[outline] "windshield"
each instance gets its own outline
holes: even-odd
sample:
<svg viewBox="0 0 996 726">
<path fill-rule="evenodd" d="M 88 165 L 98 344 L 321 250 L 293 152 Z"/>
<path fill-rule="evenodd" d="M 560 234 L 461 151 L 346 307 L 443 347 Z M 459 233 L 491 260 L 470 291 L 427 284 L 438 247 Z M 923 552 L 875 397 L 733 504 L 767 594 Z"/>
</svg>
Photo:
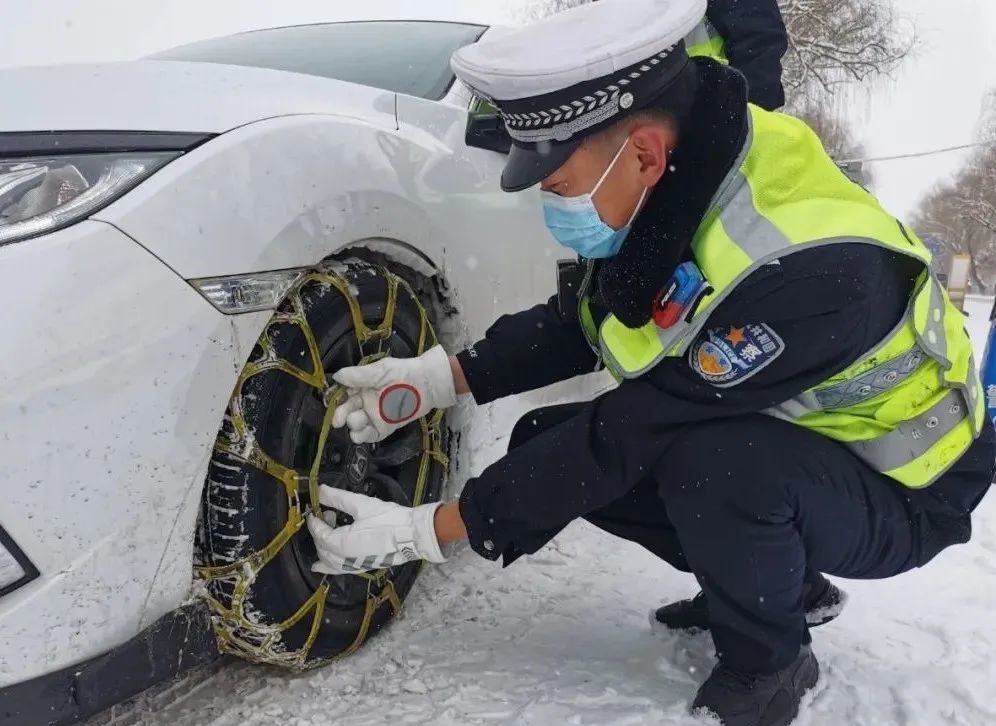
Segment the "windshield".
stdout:
<svg viewBox="0 0 996 726">
<path fill-rule="evenodd" d="M 255 31 L 193 43 L 153 55 L 152 59 L 203 62 L 256 67 L 307 74 L 346 81 L 438 101 L 445 93 L 454 79 L 448 62 L 454 50 L 476 41 L 485 30 L 485 26 L 438 22 L 401 21 L 335 23 L 287 27 Z"/>
</svg>

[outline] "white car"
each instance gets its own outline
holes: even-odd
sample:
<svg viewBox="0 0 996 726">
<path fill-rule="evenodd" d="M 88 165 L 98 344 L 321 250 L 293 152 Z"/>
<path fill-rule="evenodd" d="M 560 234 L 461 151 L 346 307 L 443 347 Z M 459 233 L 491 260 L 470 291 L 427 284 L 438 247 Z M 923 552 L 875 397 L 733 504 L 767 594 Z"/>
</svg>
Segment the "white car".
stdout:
<svg viewBox="0 0 996 726">
<path fill-rule="evenodd" d="M 349 653 L 393 616 L 420 570 L 417 563 L 364 576 L 324 578 L 310 572 L 315 551 L 301 523 L 321 482 L 411 503 L 439 498 L 446 470 L 446 428 L 436 414 L 376 446 L 355 446 L 327 424 L 340 393 L 329 377 L 336 369 L 384 354 L 410 356 L 433 345 L 434 328 L 451 347 L 479 335 L 496 316 L 546 299 L 554 285 L 554 244 L 545 230 L 535 194 L 502 194 L 497 184 L 508 140 L 490 107 L 452 77 L 449 54 L 489 31 L 484 26 L 423 22 L 368 22 L 269 29 L 192 44 L 137 62 L 16 69 L 0 73 L 0 303 L 3 325 L 0 377 L 0 723 L 23 725 L 77 720 L 222 650 L 259 661 L 303 669 Z"/>
</svg>

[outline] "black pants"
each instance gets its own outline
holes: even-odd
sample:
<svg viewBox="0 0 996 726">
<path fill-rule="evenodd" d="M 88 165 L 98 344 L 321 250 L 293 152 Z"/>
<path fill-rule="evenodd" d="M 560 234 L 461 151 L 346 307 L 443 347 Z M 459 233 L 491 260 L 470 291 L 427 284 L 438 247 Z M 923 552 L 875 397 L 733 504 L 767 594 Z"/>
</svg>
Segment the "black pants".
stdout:
<svg viewBox="0 0 996 726">
<path fill-rule="evenodd" d="M 808 572 L 821 572 L 847 578 L 876 579 L 890 577 L 924 564 L 947 545 L 968 540 L 970 533 L 968 514 L 987 490 L 993 468 L 991 426 L 955 469 L 927 490 L 911 490 L 870 469 L 841 445 L 805 429 L 761 414 L 692 425 L 664 450 L 652 476 L 636 485 L 626 496 L 584 517 L 605 531 L 641 545 L 680 570 L 694 573 L 707 597 L 716 652 L 728 666 L 746 672 L 771 672 L 789 664 L 809 638 L 802 605 L 803 584 Z M 540 409 L 525 416 L 512 431 L 510 449 L 575 415 L 579 403 Z M 945 487 L 961 496 L 945 497 Z"/>
</svg>

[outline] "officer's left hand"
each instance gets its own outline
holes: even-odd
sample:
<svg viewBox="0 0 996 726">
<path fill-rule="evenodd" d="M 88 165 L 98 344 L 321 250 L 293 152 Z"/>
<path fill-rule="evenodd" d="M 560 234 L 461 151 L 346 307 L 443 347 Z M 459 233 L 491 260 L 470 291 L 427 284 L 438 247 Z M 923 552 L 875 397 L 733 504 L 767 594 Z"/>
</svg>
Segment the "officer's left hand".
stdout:
<svg viewBox="0 0 996 726">
<path fill-rule="evenodd" d="M 347 427 L 352 441 L 359 444 L 381 441 L 396 430 L 435 409 L 447 408 L 457 403 L 454 376 L 449 357 L 439 344 L 417 357 L 404 359 L 388 357 L 366 365 L 343 368 L 334 374 L 334 380 L 347 389 L 347 398 L 336 408 L 332 423 L 334 428 Z"/>
<path fill-rule="evenodd" d="M 334 528 L 314 515 L 308 517 L 307 524 L 318 551 L 319 559 L 312 567 L 312 571 L 334 575 L 349 574 L 395 566 L 411 561 L 423 559 L 436 563 L 445 562 L 435 532 L 434 521 L 435 513 L 442 503 L 425 504 L 413 508 L 322 485 L 320 489 L 320 503 L 349 515 L 354 519 L 354 524 Z"/>
</svg>

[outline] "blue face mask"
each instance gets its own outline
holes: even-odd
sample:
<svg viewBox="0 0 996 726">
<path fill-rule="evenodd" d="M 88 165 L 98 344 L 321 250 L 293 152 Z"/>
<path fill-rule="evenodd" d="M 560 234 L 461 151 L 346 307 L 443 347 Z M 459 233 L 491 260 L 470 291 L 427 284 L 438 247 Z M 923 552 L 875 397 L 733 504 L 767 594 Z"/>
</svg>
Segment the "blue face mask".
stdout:
<svg viewBox="0 0 996 726">
<path fill-rule="evenodd" d="M 592 198 L 612 169 L 628 143 L 628 137 L 619 149 L 591 192 L 573 197 L 564 197 L 548 191 L 542 191 L 545 224 L 560 244 L 573 250 L 582 257 L 590 259 L 599 259 L 611 257 L 619 251 L 633 221 L 640 210 L 647 193 L 645 188 L 628 223 L 617 231 L 602 221 Z"/>
</svg>

